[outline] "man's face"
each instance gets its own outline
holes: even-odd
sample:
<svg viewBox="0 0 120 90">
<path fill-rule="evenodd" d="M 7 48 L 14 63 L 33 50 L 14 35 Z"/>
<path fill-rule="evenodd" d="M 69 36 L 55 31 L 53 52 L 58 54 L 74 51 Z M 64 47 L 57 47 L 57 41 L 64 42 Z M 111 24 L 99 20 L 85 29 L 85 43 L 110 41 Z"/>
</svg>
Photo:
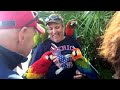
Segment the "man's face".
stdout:
<svg viewBox="0 0 120 90">
<path fill-rule="evenodd" d="M 24 33 L 24 38 L 21 45 L 21 52 L 24 56 L 28 56 L 28 55 L 33 47 L 34 46 L 34 42 L 33 38 L 35 33 L 35 28 L 31 27 L 27 28 L 27 29 Z"/>
<path fill-rule="evenodd" d="M 51 40 L 57 43 L 58 42 L 60 42 L 63 38 L 64 32 L 63 34 L 64 30 L 63 25 L 60 23 L 51 23 L 53 22 L 49 23 L 47 26 L 48 28 L 48 32 L 50 35 Z"/>
</svg>

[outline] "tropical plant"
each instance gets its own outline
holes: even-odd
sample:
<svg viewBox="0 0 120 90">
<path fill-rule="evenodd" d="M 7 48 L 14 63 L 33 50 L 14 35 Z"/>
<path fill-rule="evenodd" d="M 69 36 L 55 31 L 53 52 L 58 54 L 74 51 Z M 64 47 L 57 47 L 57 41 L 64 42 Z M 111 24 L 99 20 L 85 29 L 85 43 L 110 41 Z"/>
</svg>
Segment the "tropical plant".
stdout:
<svg viewBox="0 0 120 90">
<path fill-rule="evenodd" d="M 61 15 L 64 19 L 64 24 L 66 24 L 69 20 L 74 19 L 76 19 L 78 22 L 78 26 L 76 30 L 76 35 L 81 38 L 79 38 L 78 41 L 80 44 L 82 48 L 82 50 L 81 50 L 84 56 L 90 60 L 99 71 L 103 78 L 106 79 L 111 79 L 112 73 L 112 69 L 111 69 L 112 67 L 100 57 L 99 56 L 97 51 L 97 47 L 98 48 L 101 41 L 100 40 L 100 36 L 103 35 L 106 25 L 111 17 L 114 13 L 116 11 L 54 11 L 50 12 L 44 11 L 46 12 L 39 12 L 39 15 L 44 15 L 40 17 L 42 17 L 50 15 L 52 13 L 56 13 L 61 14 Z M 40 14 L 41 13 L 43 14 Z"/>
</svg>

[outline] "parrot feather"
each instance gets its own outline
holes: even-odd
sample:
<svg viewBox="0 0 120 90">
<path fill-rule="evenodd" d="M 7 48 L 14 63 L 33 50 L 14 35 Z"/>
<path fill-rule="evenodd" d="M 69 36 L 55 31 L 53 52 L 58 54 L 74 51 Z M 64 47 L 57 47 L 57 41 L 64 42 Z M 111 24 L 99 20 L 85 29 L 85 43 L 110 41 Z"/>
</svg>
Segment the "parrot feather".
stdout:
<svg viewBox="0 0 120 90">
<path fill-rule="evenodd" d="M 99 79 L 100 78 L 100 74 L 99 73 L 93 66 L 82 54 L 79 48 L 74 48 L 72 54 L 72 59 L 75 63 L 75 64 L 80 72 L 86 75 L 86 77 L 88 77 L 90 79 Z"/>
<path fill-rule="evenodd" d="M 75 30 L 77 26 L 77 21 L 75 19 L 71 19 L 73 20 L 68 21 L 66 25 L 65 31 L 65 35 L 69 37 L 73 37 L 77 38 L 75 31 Z"/>
<path fill-rule="evenodd" d="M 35 62 L 29 67 L 27 71 L 23 76 L 23 78 L 30 79 L 42 79 L 40 78 L 44 77 L 48 70 L 52 62 L 57 56 L 53 55 L 52 56 L 52 52 L 48 51 L 46 52 L 42 55 L 40 59 Z"/>
</svg>

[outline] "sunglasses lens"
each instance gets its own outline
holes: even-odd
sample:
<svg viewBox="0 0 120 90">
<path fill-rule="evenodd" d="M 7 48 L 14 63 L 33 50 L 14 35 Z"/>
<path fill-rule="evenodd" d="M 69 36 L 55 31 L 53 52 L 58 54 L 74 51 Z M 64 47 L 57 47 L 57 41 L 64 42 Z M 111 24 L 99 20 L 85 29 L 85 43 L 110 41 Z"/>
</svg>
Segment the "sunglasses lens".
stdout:
<svg viewBox="0 0 120 90">
<path fill-rule="evenodd" d="M 59 16 L 51 16 L 50 19 L 56 20 L 60 19 Z"/>
<path fill-rule="evenodd" d="M 54 16 L 50 16 L 47 18 L 46 18 L 45 22 L 46 20 L 46 24 L 50 22 L 54 22 L 59 23 L 57 22 L 62 22 L 62 18 L 61 17 L 57 15 L 52 15 Z"/>
</svg>

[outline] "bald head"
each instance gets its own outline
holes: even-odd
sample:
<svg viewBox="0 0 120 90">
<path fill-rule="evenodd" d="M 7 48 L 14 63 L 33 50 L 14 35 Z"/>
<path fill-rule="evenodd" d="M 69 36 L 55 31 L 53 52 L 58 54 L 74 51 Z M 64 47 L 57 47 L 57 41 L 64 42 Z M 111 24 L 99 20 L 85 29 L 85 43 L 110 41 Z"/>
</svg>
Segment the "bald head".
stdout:
<svg viewBox="0 0 120 90">
<path fill-rule="evenodd" d="M 15 50 L 18 39 L 18 35 L 20 30 L 16 29 L 11 29 L 13 30 L 9 29 L 4 29 L 0 30 L 0 45 L 1 45 L 11 50 L 17 51 Z"/>
<path fill-rule="evenodd" d="M 32 27 L 24 27 L 21 29 L 0 29 L 0 45 L 1 45 L 6 48 L 10 50 L 23 55 L 26 56 L 30 53 L 31 50 L 34 45 L 33 37 L 35 32 L 35 29 Z"/>
</svg>

